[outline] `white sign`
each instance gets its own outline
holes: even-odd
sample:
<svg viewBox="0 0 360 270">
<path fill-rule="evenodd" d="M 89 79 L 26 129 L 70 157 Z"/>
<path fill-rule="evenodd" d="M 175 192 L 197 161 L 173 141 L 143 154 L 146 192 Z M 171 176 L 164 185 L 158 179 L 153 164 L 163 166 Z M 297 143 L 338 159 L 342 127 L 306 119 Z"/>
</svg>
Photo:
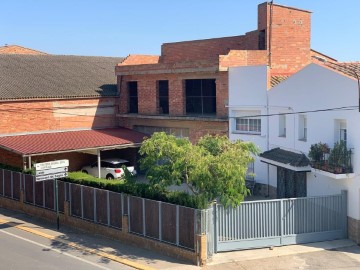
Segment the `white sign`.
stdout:
<svg viewBox="0 0 360 270">
<path fill-rule="evenodd" d="M 65 159 L 64 160 L 50 161 L 51 162 L 37 163 L 35 165 L 35 169 L 38 170 L 45 170 L 59 168 L 64 167 L 68 167 L 69 165 L 69 160 Z"/>
<path fill-rule="evenodd" d="M 36 176 L 41 176 L 50 174 L 54 174 L 66 172 L 68 171 L 68 167 L 62 167 L 60 168 L 51 169 L 45 170 L 36 170 Z"/>
<path fill-rule="evenodd" d="M 62 172 L 64 173 L 48 174 L 49 175 L 36 176 L 36 181 L 42 181 L 56 179 L 66 177 L 68 176 L 68 173 L 66 172 Z"/>
</svg>

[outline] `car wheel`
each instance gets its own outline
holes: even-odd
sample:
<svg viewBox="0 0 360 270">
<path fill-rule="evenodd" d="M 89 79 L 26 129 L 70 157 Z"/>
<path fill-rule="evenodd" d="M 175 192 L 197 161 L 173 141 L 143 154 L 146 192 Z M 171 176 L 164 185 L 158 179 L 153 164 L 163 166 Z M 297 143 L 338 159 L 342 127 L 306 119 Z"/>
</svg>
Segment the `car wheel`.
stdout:
<svg viewBox="0 0 360 270">
<path fill-rule="evenodd" d="M 107 180 L 113 180 L 114 178 L 114 176 L 110 174 L 109 173 L 106 177 Z"/>
<path fill-rule="evenodd" d="M 84 170 L 82 170 L 83 173 L 88 174 L 88 171 Z"/>
</svg>

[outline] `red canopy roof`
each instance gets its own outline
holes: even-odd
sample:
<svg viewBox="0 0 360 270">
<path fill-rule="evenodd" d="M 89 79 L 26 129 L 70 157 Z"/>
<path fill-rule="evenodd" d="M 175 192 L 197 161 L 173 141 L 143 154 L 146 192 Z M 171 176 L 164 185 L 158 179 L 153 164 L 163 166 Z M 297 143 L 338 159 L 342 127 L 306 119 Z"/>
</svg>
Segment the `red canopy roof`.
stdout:
<svg viewBox="0 0 360 270">
<path fill-rule="evenodd" d="M 128 145 L 131 146 L 138 146 L 146 135 L 136 131 L 124 128 L 111 128 L 113 129 L 89 130 L 59 132 L 23 135 L 0 137 L 0 147 L 25 156 L 29 156 L 37 154 L 44 154 L 62 152 L 70 152 L 79 150 L 104 149 L 114 147 L 114 148 Z"/>
</svg>

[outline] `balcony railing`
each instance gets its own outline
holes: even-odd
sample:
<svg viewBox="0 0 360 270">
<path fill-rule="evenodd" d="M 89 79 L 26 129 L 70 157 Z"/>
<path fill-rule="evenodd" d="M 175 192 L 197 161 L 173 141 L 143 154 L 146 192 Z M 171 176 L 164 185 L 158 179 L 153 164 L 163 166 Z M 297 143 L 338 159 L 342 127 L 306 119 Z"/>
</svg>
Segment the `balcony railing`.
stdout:
<svg viewBox="0 0 360 270">
<path fill-rule="evenodd" d="M 353 173 L 352 158 L 352 154 L 353 154 L 351 149 L 348 150 L 344 141 L 340 141 L 334 145 L 333 149 L 328 148 L 326 144 L 319 143 L 311 146 L 309 155 L 311 162 L 311 167 L 317 169 L 335 174 L 346 174 Z"/>
</svg>

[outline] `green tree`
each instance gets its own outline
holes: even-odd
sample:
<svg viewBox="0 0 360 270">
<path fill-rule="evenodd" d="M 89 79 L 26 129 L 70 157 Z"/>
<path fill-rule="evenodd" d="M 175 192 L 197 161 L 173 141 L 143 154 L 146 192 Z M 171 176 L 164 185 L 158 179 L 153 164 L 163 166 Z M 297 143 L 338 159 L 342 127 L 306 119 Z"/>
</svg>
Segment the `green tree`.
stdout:
<svg viewBox="0 0 360 270">
<path fill-rule="evenodd" d="M 172 135 L 168 135 L 163 132 L 154 133 L 149 139 L 144 141 L 139 151 L 142 156 L 140 160 L 140 165 L 141 169 L 146 171 L 149 180 L 152 186 L 163 190 L 170 185 L 180 185 L 185 182 L 195 195 L 200 197 L 203 196 L 210 202 L 217 199 L 226 206 L 232 205 L 233 206 L 238 205 L 242 202 L 249 191 L 246 189 L 245 180 L 248 164 L 254 160 L 253 156 L 259 152 L 253 143 L 237 141 L 231 141 L 225 136 L 212 136 L 208 135 L 203 137 L 194 146 L 188 139 L 182 138 L 177 138 Z"/>
</svg>

